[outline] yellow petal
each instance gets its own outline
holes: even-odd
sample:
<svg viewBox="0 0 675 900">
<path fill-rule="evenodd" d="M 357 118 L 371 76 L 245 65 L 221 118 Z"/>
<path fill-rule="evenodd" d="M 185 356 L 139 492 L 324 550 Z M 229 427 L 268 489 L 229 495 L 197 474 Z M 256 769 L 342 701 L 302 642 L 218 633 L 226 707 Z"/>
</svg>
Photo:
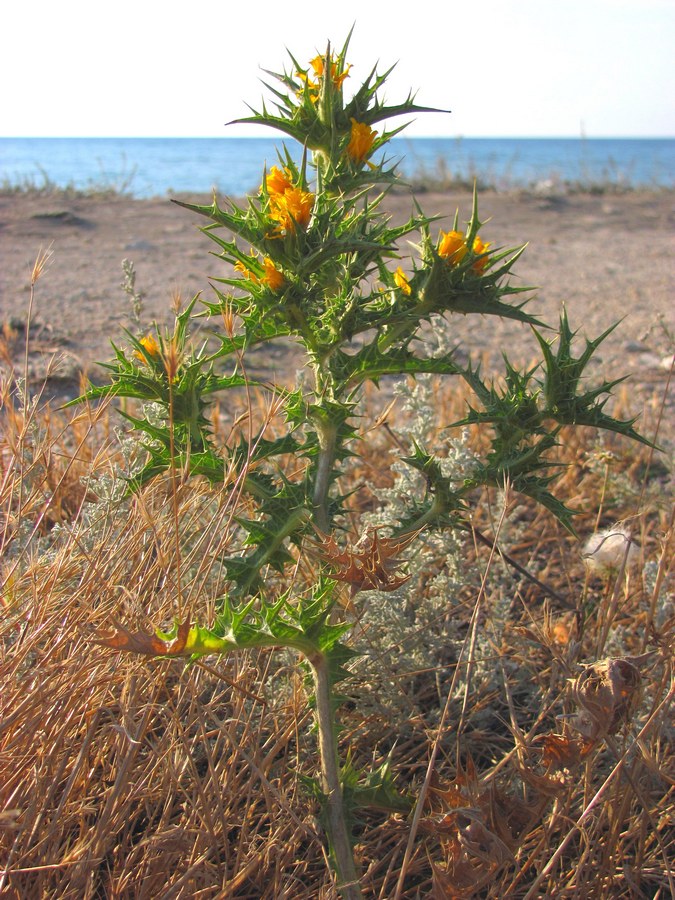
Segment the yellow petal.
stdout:
<svg viewBox="0 0 675 900">
<path fill-rule="evenodd" d="M 403 292 L 408 297 L 412 291 L 408 278 L 400 266 L 398 267 L 394 273 L 394 279 L 395 283 Z"/>
<path fill-rule="evenodd" d="M 453 267 L 459 265 L 468 251 L 464 234 L 458 231 L 453 231 L 446 233 L 441 231 L 439 236 L 440 240 L 438 248 L 438 255 L 448 260 Z"/>
</svg>

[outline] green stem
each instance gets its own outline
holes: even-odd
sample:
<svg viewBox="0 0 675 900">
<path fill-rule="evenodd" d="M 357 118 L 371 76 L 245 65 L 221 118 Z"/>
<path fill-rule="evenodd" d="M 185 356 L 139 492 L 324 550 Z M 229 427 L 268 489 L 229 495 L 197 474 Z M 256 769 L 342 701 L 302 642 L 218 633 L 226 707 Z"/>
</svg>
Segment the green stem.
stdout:
<svg viewBox="0 0 675 900">
<path fill-rule="evenodd" d="M 315 712 L 318 732 L 321 769 L 322 787 L 325 797 L 325 807 L 328 836 L 334 859 L 339 891 L 344 900 L 361 900 L 362 896 L 352 850 L 349 832 L 345 818 L 342 787 L 340 783 L 340 773 L 332 691 L 327 656 L 318 654 L 310 658 L 314 678 L 316 707 Z"/>
<path fill-rule="evenodd" d="M 244 581 L 239 582 L 239 587 L 243 590 L 249 590 L 258 573 L 261 571 L 281 545 L 303 522 L 308 520 L 310 515 L 305 506 L 292 511 L 281 529 L 272 535 L 269 541 L 265 546 L 265 552 L 261 554 L 257 560 L 255 569 L 251 568 L 248 578 Z"/>
<path fill-rule="evenodd" d="M 317 433 L 319 441 L 319 450 L 313 496 L 315 522 L 318 528 L 325 533 L 330 533 L 330 520 L 328 506 L 328 495 L 335 461 L 337 440 L 337 429 L 332 423 L 328 422 L 317 423 Z"/>
<path fill-rule="evenodd" d="M 408 338 L 417 331 L 420 321 L 428 315 L 434 307 L 434 303 L 429 300 L 422 300 L 416 307 L 408 312 L 403 321 L 396 323 L 387 326 L 385 331 L 380 336 L 378 342 L 378 349 L 383 353 L 392 346 L 400 341 Z"/>
<path fill-rule="evenodd" d="M 397 535 L 398 539 L 418 531 L 431 524 L 435 524 L 440 517 L 447 511 L 447 505 L 439 498 L 435 497 L 430 508 L 424 513 L 419 516 L 411 523 L 407 523 L 405 532 Z"/>
</svg>

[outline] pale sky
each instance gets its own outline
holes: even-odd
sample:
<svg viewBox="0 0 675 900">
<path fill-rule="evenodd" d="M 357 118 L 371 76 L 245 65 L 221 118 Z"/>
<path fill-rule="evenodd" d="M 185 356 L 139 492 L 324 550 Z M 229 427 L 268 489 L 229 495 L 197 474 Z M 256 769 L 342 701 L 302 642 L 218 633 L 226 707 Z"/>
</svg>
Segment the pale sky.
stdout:
<svg viewBox="0 0 675 900">
<path fill-rule="evenodd" d="M 290 64 L 286 47 L 303 63 L 325 48 L 327 40 L 340 47 L 352 23 L 355 27 L 348 59 L 354 65 L 344 90 L 356 87 L 378 60 L 382 71 L 397 62 L 385 95 L 390 102 L 399 102 L 413 88 L 421 105 L 452 109 L 452 115 L 420 115 L 407 131 L 408 135 L 472 136 L 675 137 L 675 0 L 451 0 L 399 3 L 350 0 L 322 3 L 317 0 L 176 0 L 117 0 L 113 4 L 88 0 L 9 0 L 3 11 L 3 51 L 0 57 L 0 136 L 268 136 L 266 129 L 225 125 L 228 121 L 247 114 L 246 103 L 258 108 L 263 94 L 261 67 L 277 71 Z"/>
</svg>

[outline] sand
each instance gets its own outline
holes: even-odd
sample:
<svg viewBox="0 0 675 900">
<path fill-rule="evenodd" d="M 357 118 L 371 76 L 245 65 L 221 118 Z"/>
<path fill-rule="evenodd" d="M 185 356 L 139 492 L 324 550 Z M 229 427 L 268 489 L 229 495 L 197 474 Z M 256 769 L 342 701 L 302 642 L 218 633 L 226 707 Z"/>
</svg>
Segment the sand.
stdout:
<svg viewBox="0 0 675 900">
<path fill-rule="evenodd" d="M 143 293 L 143 323 L 149 328 L 154 320 L 170 323 L 172 304 L 178 294 L 185 301 L 196 293 L 211 298 L 210 278 L 226 274 L 225 265 L 211 254 L 216 246 L 198 230 L 207 221 L 164 199 L 138 200 L 117 196 L 106 198 L 0 193 L 0 322 L 13 326 L 12 346 L 17 359 L 23 357 L 23 331 L 29 304 L 31 268 L 40 249 L 51 248 L 54 256 L 35 289 L 30 370 L 35 383 L 48 371 L 54 396 L 76 392 L 81 373 L 99 382 L 105 376 L 95 362 L 111 358 L 110 340 L 125 344 L 123 327 L 134 329 L 131 301 L 121 288 L 123 258 L 134 262 L 137 289 Z M 622 316 L 624 320 L 599 351 L 593 375 L 608 377 L 632 374 L 636 397 L 661 390 L 668 374 L 664 360 L 672 353 L 675 330 L 674 193 L 637 192 L 619 194 L 577 195 L 485 192 L 480 198 L 481 236 L 495 246 L 512 247 L 528 242 L 528 247 L 515 269 L 520 284 L 538 286 L 529 308 L 546 322 L 555 323 L 565 303 L 572 326 L 592 339 Z M 529 329 L 512 322 L 460 316 L 452 320 L 452 336 L 471 356 L 494 358 L 505 350 L 515 362 L 528 363 L 537 349 Z M 470 216 L 471 196 L 464 192 L 418 194 L 418 199 L 427 215 L 452 216 L 458 208 L 462 223 Z M 385 207 L 395 221 L 404 220 L 412 210 L 410 195 L 398 194 L 388 197 Z M 263 368 L 292 368 L 296 360 L 280 351 L 254 361 Z M 449 228 L 447 219 L 438 226 Z"/>
</svg>

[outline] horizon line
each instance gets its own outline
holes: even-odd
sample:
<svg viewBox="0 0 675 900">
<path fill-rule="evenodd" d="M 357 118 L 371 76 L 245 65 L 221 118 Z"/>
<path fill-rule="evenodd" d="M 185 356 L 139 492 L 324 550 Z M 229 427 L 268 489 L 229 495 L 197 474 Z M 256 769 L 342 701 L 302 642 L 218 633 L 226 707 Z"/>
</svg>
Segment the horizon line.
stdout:
<svg viewBox="0 0 675 900">
<path fill-rule="evenodd" d="M 390 140 L 559 140 L 675 140 L 675 134 L 669 135 L 650 134 L 630 135 L 625 134 L 607 135 L 590 135 L 586 134 L 566 135 L 548 135 L 529 134 L 507 135 L 433 134 L 397 134 Z M 18 135 L 0 135 L 1 140 L 115 140 L 275 140 L 272 135 L 223 135 L 208 134 L 202 135 L 169 135 L 110 134 L 102 135 L 74 134 L 61 135 L 57 134 L 43 135 L 22 134 Z"/>
</svg>

